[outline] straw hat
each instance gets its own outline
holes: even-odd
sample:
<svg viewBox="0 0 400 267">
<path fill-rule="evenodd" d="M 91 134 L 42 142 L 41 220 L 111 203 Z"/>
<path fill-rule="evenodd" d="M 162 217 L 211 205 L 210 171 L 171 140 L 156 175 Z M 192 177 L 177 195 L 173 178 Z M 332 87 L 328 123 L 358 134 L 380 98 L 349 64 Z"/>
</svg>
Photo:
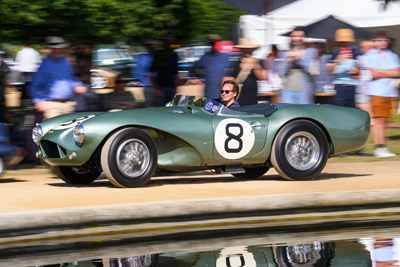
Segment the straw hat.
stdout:
<svg viewBox="0 0 400 267">
<path fill-rule="evenodd" d="M 335 33 L 335 41 L 338 42 L 353 42 L 355 41 L 354 34 L 353 30 L 349 29 L 337 29 Z"/>
<path fill-rule="evenodd" d="M 239 40 L 239 44 L 234 46 L 235 48 L 239 48 L 239 49 L 243 48 L 256 49 L 260 46 L 259 45 L 253 44 L 252 45 L 251 38 L 240 38 Z"/>
<path fill-rule="evenodd" d="M 50 36 L 46 37 L 44 46 L 50 48 L 65 48 L 69 46 L 70 44 L 65 41 L 64 38 L 55 36 Z"/>
</svg>

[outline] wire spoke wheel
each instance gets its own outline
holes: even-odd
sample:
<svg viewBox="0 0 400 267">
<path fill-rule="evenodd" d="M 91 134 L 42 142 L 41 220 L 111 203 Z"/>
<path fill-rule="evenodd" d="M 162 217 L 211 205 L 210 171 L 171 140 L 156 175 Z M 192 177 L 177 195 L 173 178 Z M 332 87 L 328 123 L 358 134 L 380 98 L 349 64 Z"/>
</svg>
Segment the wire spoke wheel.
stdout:
<svg viewBox="0 0 400 267">
<path fill-rule="evenodd" d="M 329 150 L 326 136 L 319 126 L 312 122 L 305 120 L 297 120 L 289 123 L 281 129 L 274 140 L 271 152 L 271 162 L 276 171 L 283 177 L 290 180 L 310 180 L 318 176 L 325 166 L 328 159 Z"/>
<path fill-rule="evenodd" d="M 302 131 L 296 133 L 289 137 L 286 143 L 285 150 L 285 154 L 288 161 L 290 165 L 299 170 L 306 170 L 310 168 L 316 164 L 320 155 L 320 147 L 318 142 L 314 136 L 308 132 Z"/>
<path fill-rule="evenodd" d="M 4 159 L 0 158 L 0 175 L 2 175 L 5 169 L 5 165 L 3 160 Z"/>
<path fill-rule="evenodd" d="M 145 185 L 151 178 L 155 172 L 157 165 L 157 149 L 154 140 L 143 130 L 135 128 L 125 128 L 116 132 L 108 138 L 101 151 L 101 164 L 104 174 L 115 186 L 132 188 L 133 187 L 139 187 Z"/>
<path fill-rule="evenodd" d="M 129 139 L 124 142 L 119 146 L 116 157 L 117 157 L 117 161 L 118 167 L 121 172 L 128 177 L 134 178 L 139 176 L 143 174 L 147 169 L 149 165 L 150 159 L 150 153 L 148 147 L 140 140 L 133 138 L 134 139 Z"/>
</svg>

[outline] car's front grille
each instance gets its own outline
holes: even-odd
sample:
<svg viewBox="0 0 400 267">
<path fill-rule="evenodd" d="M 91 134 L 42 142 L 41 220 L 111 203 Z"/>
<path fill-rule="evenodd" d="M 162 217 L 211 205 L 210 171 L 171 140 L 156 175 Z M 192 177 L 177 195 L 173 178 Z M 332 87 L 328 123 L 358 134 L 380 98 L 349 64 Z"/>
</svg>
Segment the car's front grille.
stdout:
<svg viewBox="0 0 400 267">
<path fill-rule="evenodd" d="M 55 143 L 47 140 L 44 140 L 40 142 L 41 147 L 46 158 L 64 158 L 66 155 L 66 149 L 62 148 L 64 147 L 59 146 Z"/>
</svg>

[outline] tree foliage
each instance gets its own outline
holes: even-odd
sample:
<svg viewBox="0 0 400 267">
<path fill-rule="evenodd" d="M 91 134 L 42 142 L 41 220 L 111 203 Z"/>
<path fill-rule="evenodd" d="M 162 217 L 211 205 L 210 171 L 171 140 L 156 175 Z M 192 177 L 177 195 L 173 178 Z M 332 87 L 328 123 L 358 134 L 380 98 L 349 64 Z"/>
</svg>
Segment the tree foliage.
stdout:
<svg viewBox="0 0 400 267">
<path fill-rule="evenodd" d="M 400 2 L 399 0 L 376 0 L 383 3 L 384 8 L 387 8 L 390 3 L 396 2 Z"/>
<path fill-rule="evenodd" d="M 207 34 L 217 33 L 226 39 L 229 34 L 229 23 L 238 22 L 239 16 L 245 13 L 217 0 L 103 0 L 0 0 L 0 42 L 8 42 L 38 44 L 43 42 L 45 36 L 61 36 L 74 45 L 70 47 L 69 55 L 75 60 L 75 68 L 84 83 L 89 83 L 90 79 L 91 59 L 93 46 L 97 44 L 110 44 L 119 42 L 136 43 L 149 38 L 157 39 L 170 34 L 182 43 L 196 37 L 202 37 Z"/>
<path fill-rule="evenodd" d="M 218 0 L 136 0 L 130 1 L 120 0 L 3 0 L 0 3 L 0 34 L 1 42 L 10 41 L 37 43 L 43 42 L 44 36 L 56 35 L 65 37 L 69 41 L 73 43 L 80 43 L 90 41 L 97 43 L 113 43 L 118 40 L 123 40 L 129 43 L 148 38 L 159 38 L 167 34 L 173 35 L 182 40 L 186 40 L 211 33 L 218 33 L 227 39 L 229 32 L 229 23 L 238 22 L 239 17 L 243 12 Z"/>
</svg>

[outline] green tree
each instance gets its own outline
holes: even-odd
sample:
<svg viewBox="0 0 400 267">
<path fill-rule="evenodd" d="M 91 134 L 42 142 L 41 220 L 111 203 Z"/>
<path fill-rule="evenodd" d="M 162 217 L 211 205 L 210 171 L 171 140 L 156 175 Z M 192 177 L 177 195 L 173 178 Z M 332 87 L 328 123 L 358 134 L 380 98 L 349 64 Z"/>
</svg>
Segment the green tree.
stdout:
<svg viewBox="0 0 400 267">
<path fill-rule="evenodd" d="M 226 3 L 219 0 L 190 0 L 190 8 L 189 10 L 194 26 L 192 30 L 193 37 L 203 36 L 207 34 L 215 33 L 220 35 L 222 39 L 229 40 L 230 36 L 229 27 L 231 23 L 235 23 L 239 22 L 239 17 L 242 15 L 249 14 L 244 11 L 238 9 Z"/>
<path fill-rule="evenodd" d="M 384 6 L 384 8 L 387 8 L 389 4 L 395 2 L 399 2 L 399 0 L 376 0 L 382 2 Z"/>
<path fill-rule="evenodd" d="M 97 42 L 112 42 L 115 36 L 128 35 L 137 35 L 142 29 L 144 33 L 148 33 L 152 27 L 148 27 L 152 22 L 152 18 L 157 12 L 157 8 L 154 1 L 145 0 L 141 0 L 129 2 L 114 0 L 56 0 L 52 1 L 42 0 L 25 1 L 21 0 L 3 0 L 0 5 L 1 19 L 0 17 L 1 29 L 0 37 L 4 40 L 15 40 L 35 42 L 42 41 L 44 36 L 53 35 L 62 35 L 70 41 L 74 43 L 89 40 Z"/>
<path fill-rule="evenodd" d="M 227 39 L 229 35 L 229 23 L 238 22 L 239 16 L 246 13 L 218 0 L 134 0 L 130 1 L 120 0 L 0 0 L 0 42 L 13 42 L 38 44 L 43 42 L 45 36 L 62 36 L 77 47 L 73 53 L 78 60 L 84 62 L 82 66 L 76 66 L 84 80 L 88 81 L 90 72 L 91 50 L 95 44 L 109 44 L 121 40 L 127 43 L 139 42 L 147 38 L 160 38 L 168 34 L 176 37 L 179 41 L 184 42 L 196 37 L 203 37 L 207 34 L 216 33 Z"/>
<path fill-rule="evenodd" d="M 132 42 L 146 38 L 158 38 L 168 34 L 174 35 L 181 40 L 185 40 L 211 33 L 217 33 L 228 39 L 229 27 L 230 22 L 237 22 L 239 17 L 243 12 L 218 0 L 137 0 L 133 1 L 115 0 L 56 0 L 52 1 L 44 0 L 1 0 L 0 5 L 0 35 L 1 41 L 15 41 L 37 43 L 43 42 L 43 36 L 56 35 L 62 35 L 72 43 L 81 43 L 89 40 L 98 43 L 112 43 L 120 37 L 128 42 Z"/>
</svg>

